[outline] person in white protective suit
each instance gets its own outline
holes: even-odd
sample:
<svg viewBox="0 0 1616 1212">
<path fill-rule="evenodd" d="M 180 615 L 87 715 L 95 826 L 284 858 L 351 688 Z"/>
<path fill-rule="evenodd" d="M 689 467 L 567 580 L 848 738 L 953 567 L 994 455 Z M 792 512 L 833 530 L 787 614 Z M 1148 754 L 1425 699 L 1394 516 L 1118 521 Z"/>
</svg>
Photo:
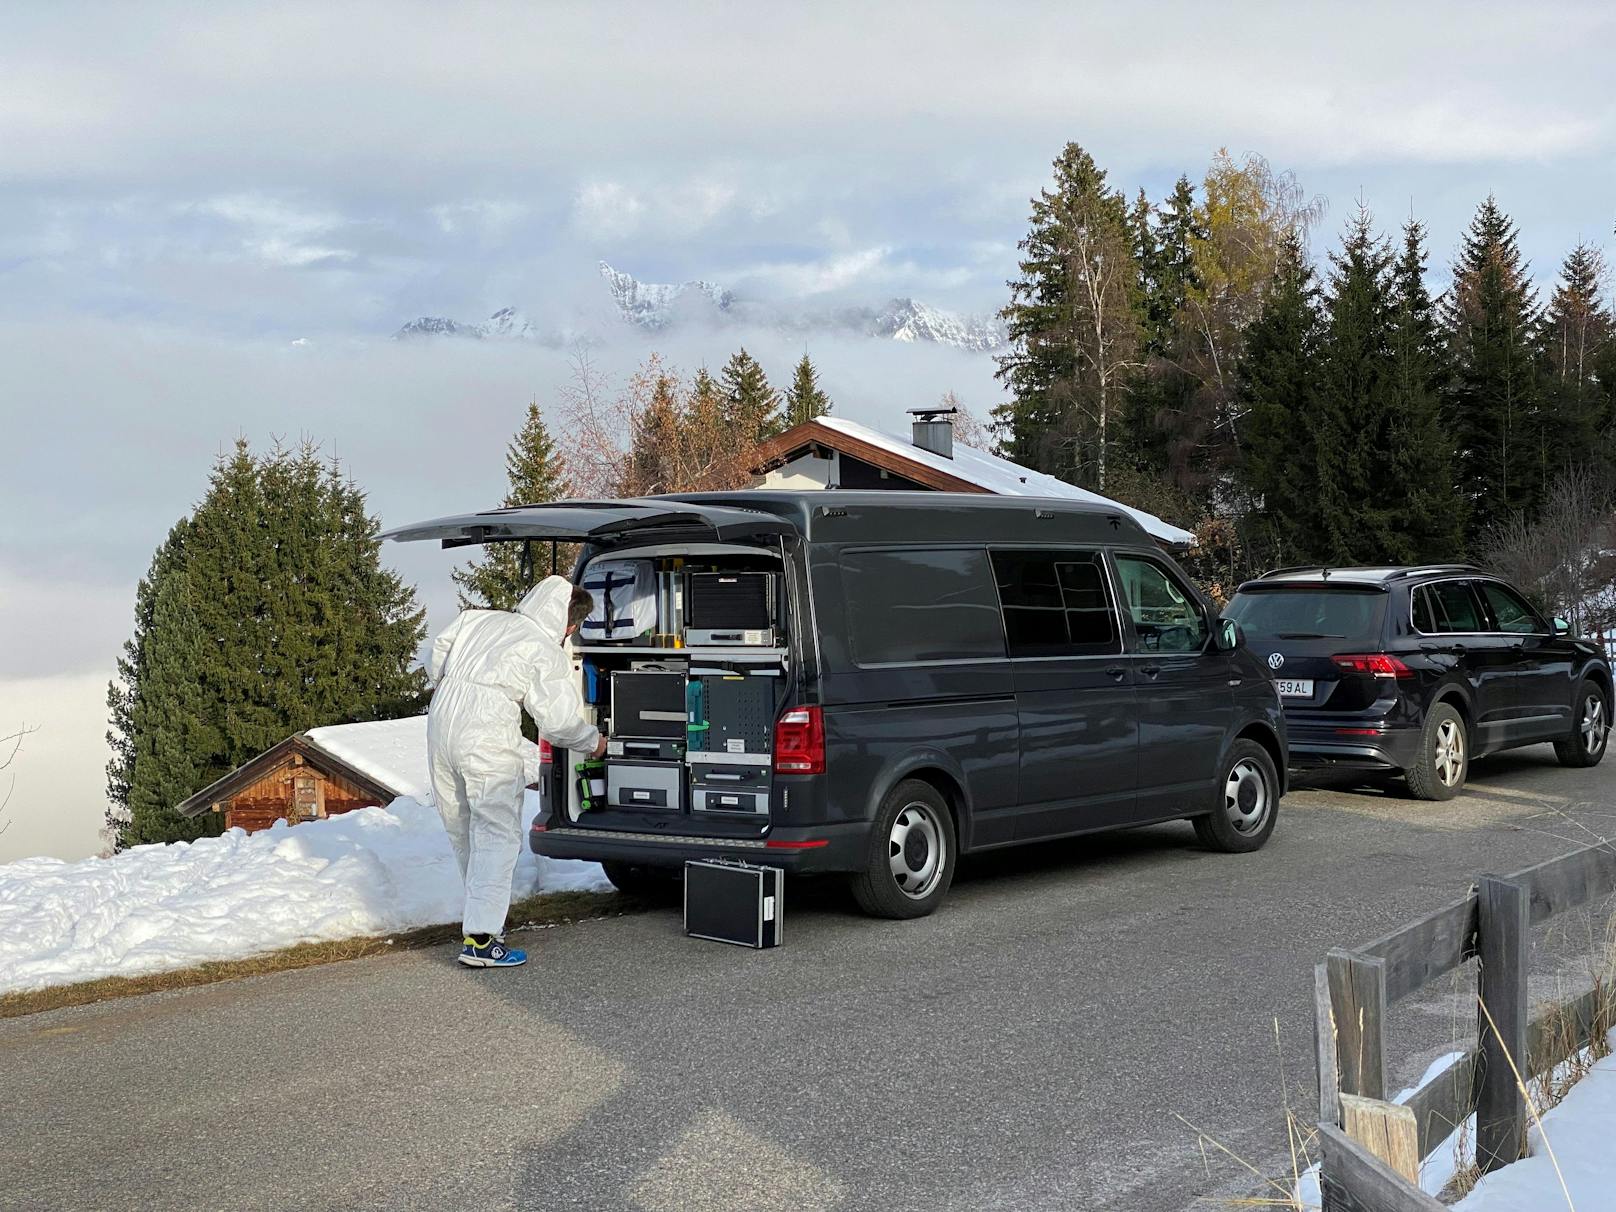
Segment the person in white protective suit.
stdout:
<svg viewBox="0 0 1616 1212">
<path fill-rule="evenodd" d="M 557 747 L 598 757 L 605 752 L 605 739 L 583 717 L 583 705 L 563 646 L 592 608 L 590 594 L 561 576 L 550 576 L 528 591 L 514 611 L 464 610 L 434 641 L 428 671 L 436 687 L 428 712 L 428 759 L 436 803 L 455 852 L 464 880 L 463 944 L 459 961 L 469 967 L 506 967 L 525 963 L 525 952 L 505 946 L 502 936 L 511 895 L 513 874 L 522 843 L 522 813 L 525 783 L 520 714 L 525 707 L 541 737 Z"/>
</svg>

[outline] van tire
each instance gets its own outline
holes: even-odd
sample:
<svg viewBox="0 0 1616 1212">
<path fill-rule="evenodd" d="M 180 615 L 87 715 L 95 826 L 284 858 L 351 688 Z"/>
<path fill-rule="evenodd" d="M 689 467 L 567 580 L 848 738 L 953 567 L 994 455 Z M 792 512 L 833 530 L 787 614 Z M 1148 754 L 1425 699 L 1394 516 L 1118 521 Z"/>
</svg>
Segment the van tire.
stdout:
<svg viewBox="0 0 1616 1212">
<path fill-rule="evenodd" d="M 946 896 L 956 869 L 958 851 L 954 825 L 947 803 L 935 787 L 921 779 L 908 779 L 899 783 L 884 797 L 872 823 L 863 870 L 850 877 L 850 889 L 861 910 L 872 916 L 891 919 L 913 919 L 931 914 Z M 912 881 L 912 890 L 905 890 L 903 880 Z"/>
<path fill-rule="evenodd" d="M 1604 755 L 1608 742 L 1610 722 L 1610 701 L 1602 688 L 1591 679 L 1583 679 L 1578 687 L 1569 735 L 1553 743 L 1560 765 L 1576 768 L 1585 768 L 1597 765 Z"/>
<path fill-rule="evenodd" d="M 1421 739 L 1420 757 L 1405 773 L 1408 789 L 1416 799 L 1431 801 L 1447 801 L 1463 790 L 1467 780 L 1470 760 L 1470 738 L 1463 718 L 1451 704 L 1444 701 L 1433 705 L 1427 713 Z M 1456 775 L 1451 773 L 1452 764 L 1456 759 L 1459 767 Z M 1455 742 L 1460 746 L 1456 758 L 1451 747 Z M 1440 754 L 1443 758 L 1443 764 L 1439 769 L 1438 760 Z"/>
<path fill-rule="evenodd" d="M 1273 759 L 1266 747 L 1251 739 L 1239 739 L 1234 742 L 1220 767 L 1213 791 L 1215 806 L 1209 814 L 1191 818 L 1197 839 L 1204 848 L 1225 853 L 1250 853 L 1264 846 L 1275 828 L 1280 804 L 1280 785 Z"/>
<path fill-rule="evenodd" d="M 682 873 L 680 869 L 644 866 L 616 861 L 603 861 L 601 865 L 608 880 L 622 893 L 656 903 L 676 903 L 682 894 Z"/>
</svg>

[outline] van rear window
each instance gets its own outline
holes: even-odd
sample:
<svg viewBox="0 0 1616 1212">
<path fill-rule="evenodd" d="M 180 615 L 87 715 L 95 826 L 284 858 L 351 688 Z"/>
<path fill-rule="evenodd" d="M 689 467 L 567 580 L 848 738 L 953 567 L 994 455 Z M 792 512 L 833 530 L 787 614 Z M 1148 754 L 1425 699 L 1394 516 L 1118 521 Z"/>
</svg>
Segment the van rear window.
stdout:
<svg viewBox="0 0 1616 1212">
<path fill-rule="evenodd" d="M 859 666 L 1000 657 L 1005 655 L 998 603 L 986 551 L 975 549 L 874 549 L 843 551 L 840 561 L 852 652 Z"/>
<path fill-rule="evenodd" d="M 1295 587 L 1239 591 L 1224 610 L 1224 617 L 1235 620 L 1250 635 L 1268 638 L 1297 639 L 1325 638 L 1378 641 L 1388 595 L 1378 590 L 1301 586 Z"/>
</svg>

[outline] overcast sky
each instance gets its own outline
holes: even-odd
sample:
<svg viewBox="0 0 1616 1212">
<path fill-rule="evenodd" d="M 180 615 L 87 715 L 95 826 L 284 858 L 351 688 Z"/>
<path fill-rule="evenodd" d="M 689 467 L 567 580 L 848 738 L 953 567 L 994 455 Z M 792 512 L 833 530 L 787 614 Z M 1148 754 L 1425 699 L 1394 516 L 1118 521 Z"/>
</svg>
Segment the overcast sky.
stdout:
<svg viewBox="0 0 1616 1212">
<path fill-rule="evenodd" d="M 18 757 L 0 860 L 26 853 L 86 854 L 101 814 L 105 683 L 130 622 L 134 583 L 166 529 L 200 494 L 210 459 L 233 438 L 311 435 L 347 460 L 387 523 L 493 502 L 501 493 L 501 451 L 528 398 L 549 402 L 568 373 L 565 351 L 472 344 L 398 345 L 387 334 L 421 313 L 475 320 L 513 303 L 542 323 L 605 332 L 598 363 L 621 378 L 653 345 L 604 323 L 598 259 L 652 282 L 704 277 L 758 298 L 875 304 L 899 294 L 970 312 L 1000 307 L 1031 196 L 1066 139 L 1081 141 L 1122 187 L 1161 196 L 1182 171 L 1197 179 L 1216 148 L 1260 152 L 1331 203 L 1313 249 L 1323 253 L 1360 196 L 1391 227 L 1412 212 L 1430 226 L 1436 288 L 1471 210 L 1490 191 L 1514 218 L 1540 280 L 1579 238 L 1611 250 L 1616 210 L 1616 10 L 1607 5 L 947 5 L 411 4 L 257 6 L 8 4 L 0 12 L 0 606 L 0 731 L 36 725 Z M 953 388 L 981 413 L 996 401 L 991 361 L 951 350 L 813 337 L 811 351 L 842 414 L 900 429 L 904 410 Z M 719 365 L 741 338 L 783 379 L 804 341 L 770 333 L 686 333 L 656 345 L 682 366 Z M 439 552 L 393 553 L 442 626 L 452 602 Z"/>
</svg>

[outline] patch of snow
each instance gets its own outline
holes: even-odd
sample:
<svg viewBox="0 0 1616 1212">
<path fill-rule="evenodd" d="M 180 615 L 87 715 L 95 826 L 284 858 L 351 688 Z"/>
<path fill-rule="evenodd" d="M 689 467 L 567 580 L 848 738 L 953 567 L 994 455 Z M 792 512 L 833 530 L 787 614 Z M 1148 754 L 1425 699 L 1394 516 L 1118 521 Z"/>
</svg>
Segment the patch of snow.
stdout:
<svg viewBox="0 0 1616 1212">
<path fill-rule="evenodd" d="M 463 899 L 461 877 L 442 824 L 433 808 L 405 796 L 385 808 L 371 807 L 290 827 L 284 822 L 250 835 L 239 829 L 194 842 L 141 846 L 108 858 L 70 862 L 38 857 L 0 866 L 0 993 L 114 976 L 134 976 L 247 956 L 300 943 L 376 935 L 459 920 Z M 531 853 L 524 841 L 513 880 L 513 895 L 610 888 L 598 864 L 544 858 Z M 528 792 L 523 818 L 530 821 L 539 811 L 536 793 Z"/>
<path fill-rule="evenodd" d="M 1193 534 L 1144 511 L 1133 508 L 992 454 L 955 442 L 951 459 L 917 447 L 907 438 L 898 437 L 841 417 L 821 416 L 815 422 L 976 485 L 996 494 L 1030 496 L 1074 500 L 1117 508 L 1132 517 L 1153 537 L 1173 544 L 1188 544 L 1194 541 Z"/>
<path fill-rule="evenodd" d="M 1616 1137 L 1616 1053 L 1597 1062 L 1572 1088 L 1561 1102 L 1544 1114 L 1541 1128 L 1534 1122 L 1529 1130 L 1529 1156 L 1482 1177 L 1473 1190 L 1454 1207 L 1465 1212 L 1542 1212 L 1566 1206 L 1566 1199 L 1543 1141 L 1547 1136 L 1577 1212 L 1610 1212 L 1616 1208 L 1616 1151 L 1611 1146 Z M 1607 1039 L 1616 1048 L 1616 1030 Z"/>
</svg>

